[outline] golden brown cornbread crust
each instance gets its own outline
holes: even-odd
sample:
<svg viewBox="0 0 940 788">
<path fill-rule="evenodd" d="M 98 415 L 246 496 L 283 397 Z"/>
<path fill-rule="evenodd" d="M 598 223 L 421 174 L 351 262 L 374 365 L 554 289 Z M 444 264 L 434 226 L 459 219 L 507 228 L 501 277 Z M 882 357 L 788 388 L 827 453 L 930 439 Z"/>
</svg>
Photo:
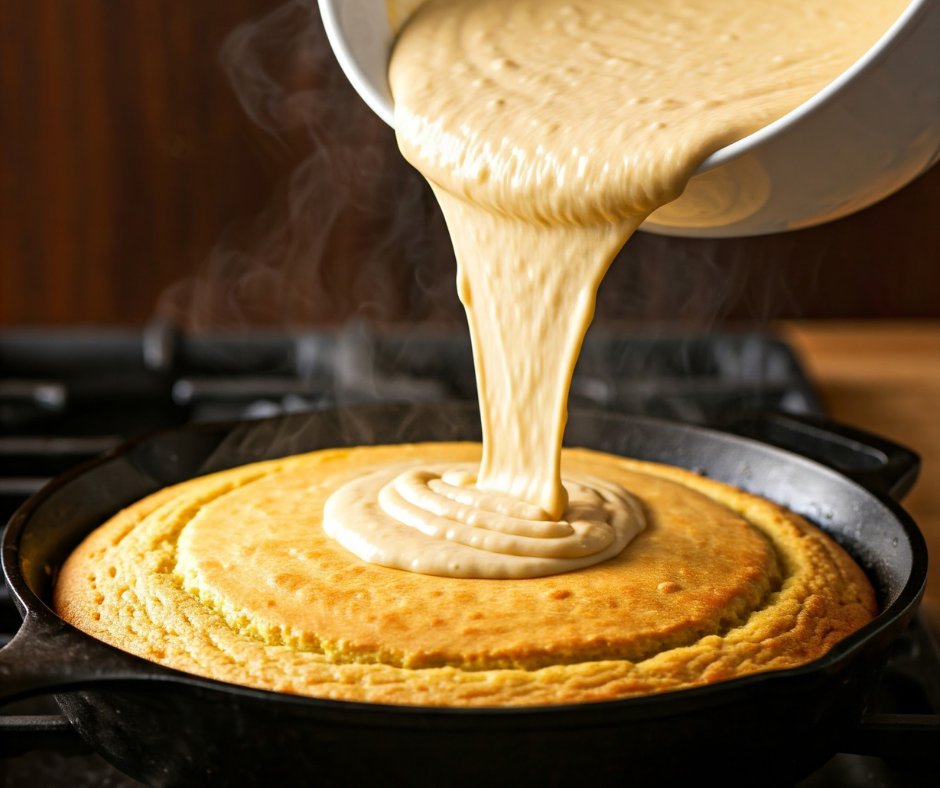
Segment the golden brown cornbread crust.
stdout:
<svg viewBox="0 0 940 788">
<path fill-rule="evenodd" d="M 167 488 L 128 508 L 90 535 L 65 563 L 55 590 L 54 606 L 65 619 L 102 641 L 177 669 L 239 684 L 321 697 L 387 703 L 466 706 L 551 704 L 592 701 L 674 689 L 808 662 L 869 621 L 876 612 L 874 592 L 861 570 L 837 545 L 803 519 L 771 503 L 683 470 L 578 450 L 565 450 L 563 468 L 618 479 L 641 500 L 651 524 L 617 559 L 578 572 L 530 580 L 464 580 L 430 577 L 366 564 L 324 536 L 318 522 L 328 493 L 365 467 L 409 454 L 435 461 L 464 461 L 480 455 L 475 444 L 425 444 L 327 451 L 235 469 Z"/>
</svg>

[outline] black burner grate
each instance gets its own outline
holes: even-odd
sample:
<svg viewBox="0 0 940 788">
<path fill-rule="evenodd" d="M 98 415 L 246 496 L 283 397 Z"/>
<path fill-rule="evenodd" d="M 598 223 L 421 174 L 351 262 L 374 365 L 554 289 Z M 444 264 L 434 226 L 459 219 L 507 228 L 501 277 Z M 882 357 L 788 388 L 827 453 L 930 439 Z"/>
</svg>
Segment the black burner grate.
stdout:
<svg viewBox="0 0 940 788">
<path fill-rule="evenodd" d="M 186 423 L 257 417 L 372 401 L 474 399 L 476 395 L 471 348 L 464 332 L 416 331 L 372 335 L 361 324 L 336 333 L 189 336 L 162 324 L 139 331 L 0 331 L 0 523 L 53 476 L 142 432 Z M 720 428 L 753 411 L 783 410 L 799 414 L 821 414 L 821 408 L 789 347 L 760 333 L 646 337 L 596 333 L 587 338 L 572 385 L 571 405 L 661 416 Z M 839 755 L 800 786 L 919 786 L 931 778 L 927 756 L 934 757 L 940 702 L 940 654 L 930 635 L 917 621 L 897 646 L 871 707 L 872 714 L 843 749 L 861 755 Z M 0 785 L 137 786 L 86 748 L 49 697 L 9 705 L 0 714 Z M 19 617 L 4 587 L 0 585 L 0 645 L 8 641 L 19 627 Z"/>
</svg>

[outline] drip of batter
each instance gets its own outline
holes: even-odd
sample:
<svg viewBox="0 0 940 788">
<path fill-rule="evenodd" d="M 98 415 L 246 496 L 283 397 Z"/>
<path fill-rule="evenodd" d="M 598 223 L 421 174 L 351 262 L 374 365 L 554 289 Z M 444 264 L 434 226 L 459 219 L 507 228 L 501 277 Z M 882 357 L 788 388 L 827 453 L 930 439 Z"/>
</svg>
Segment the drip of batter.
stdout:
<svg viewBox="0 0 940 788">
<path fill-rule="evenodd" d="M 772 122 L 814 95 L 868 50 L 907 6 L 905 0 L 431 0 L 419 9 L 400 34 L 389 67 L 399 145 L 405 157 L 429 179 L 442 207 L 458 258 L 458 292 L 466 309 L 473 345 L 483 428 L 483 458 L 478 470 L 384 468 L 336 492 L 326 508 L 326 530 L 364 560 L 424 573 L 470 577 L 524 577 L 567 571 L 610 558 L 643 528 L 642 510 L 627 492 L 598 480 L 563 480 L 560 459 L 570 378 L 594 310 L 596 291 L 615 254 L 650 212 L 679 196 L 698 165 L 712 152 Z"/>
<path fill-rule="evenodd" d="M 645 524 L 640 504 L 620 486 L 596 477 L 580 476 L 564 477 L 571 496 L 562 520 L 554 520 L 538 507 L 504 493 L 483 491 L 477 482 L 478 465 L 433 466 L 411 464 L 392 464 L 343 486 L 328 499 L 323 517 L 326 533 L 368 562 L 421 573 L 457 577 L 517 578 L 542 576 L 581 568 L 616 556 Z"/>
</svg>

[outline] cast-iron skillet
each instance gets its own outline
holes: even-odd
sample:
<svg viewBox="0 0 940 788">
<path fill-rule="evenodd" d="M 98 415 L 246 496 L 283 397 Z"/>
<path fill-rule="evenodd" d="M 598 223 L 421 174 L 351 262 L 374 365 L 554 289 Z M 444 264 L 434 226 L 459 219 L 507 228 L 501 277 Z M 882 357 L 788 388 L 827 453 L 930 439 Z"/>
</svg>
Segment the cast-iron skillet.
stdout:
<svg viewBox="0 0 940 788">
<path fill-rule="evenodd" d="M 453 404 L 377 406 L 311 413 L 255 422 L 183 427 L 136 440 L 61 477 L 27 502 L 12 518 L 3 541 L 3 568 L 25 622 L 17 636 L 0 653 L 0 702 L 53 690 L 63 711 L 85 741 L 124 772 L 150 785 L 379 785 L 440 786 L 667 785 L 708 776 L 724 784 L 787 784 L 827 760 L 848 728 L 857 724 L 891 641 L 905 629 L 924 590 L 927 562 L 924 540 L 909 516 L 892 499 L 908 491 L 920 463 L 913 453 L 863 433 L 779 416 L 742 421 L 735 428 L 780 443 L 795 442 L 843 468 L 841 474 L 798 455 L 736 435 L 645 418 L 595 413 L 572 413 L 565 443 L 690 468 L 774 500 L 815 521 L 838 540 L 865 569 L 878 592 L 882 613 L 870 624 L 806 666 L 652 696 L 588 704 L 514 709 L 460 709 L 389 706 L 313 699 L 238 687 L 170 670 L 105 645 L 63 622 L 48 606 L 57 568 L 82 538 L 119 509 L 167 485 L 245 463 L 333 446 L 403 442 L 480 439 L 478 413 L 472 406 Z"/>
</svg>

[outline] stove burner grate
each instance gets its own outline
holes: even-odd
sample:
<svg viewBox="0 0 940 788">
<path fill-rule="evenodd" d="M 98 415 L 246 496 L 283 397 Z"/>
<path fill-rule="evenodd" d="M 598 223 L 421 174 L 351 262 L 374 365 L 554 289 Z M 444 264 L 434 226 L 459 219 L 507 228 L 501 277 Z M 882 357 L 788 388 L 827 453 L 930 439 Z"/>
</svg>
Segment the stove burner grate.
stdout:
<svg viewBox="0 0 940 788">
<path fill-rule="evenodd" d="M 53 476 L 142 432 L 193 422 L 265 417 L 327 407 L 382 401 L 474 400 L 476 395 L 471 348 L 465 332 L 414 330 L 375 334 L 358 324 L 336 333 L 209 335 L 187 335 L 161 323 L 136 331 L 0 331 L 0 523 Z M 571 388 L 570 407 L 589 407 L 659 416 L 718 427 L 732 424 L 753 411 L 782 410 L 804 415 L 822 415 L 821 407 L 790 349 L 775 338 L 749 333 L 696 336 L 639 336 L 595 331 L 586 340 Z M 896 645 L 864 722 L 843 745 L 843 752 L 799 786 L 917 786 L 934 782 L 940 724 L 940 652 L 930 634 L 918 619 Z M 52 697 L 14 703 L 0 711 L 0 785 L 54 784 L 125 787 L 138 786 L 89 750 L 60 713 Z M 10 640 L 21 622 L 4 585 L 0 585 L 0 646 Z"/>
</svg>

